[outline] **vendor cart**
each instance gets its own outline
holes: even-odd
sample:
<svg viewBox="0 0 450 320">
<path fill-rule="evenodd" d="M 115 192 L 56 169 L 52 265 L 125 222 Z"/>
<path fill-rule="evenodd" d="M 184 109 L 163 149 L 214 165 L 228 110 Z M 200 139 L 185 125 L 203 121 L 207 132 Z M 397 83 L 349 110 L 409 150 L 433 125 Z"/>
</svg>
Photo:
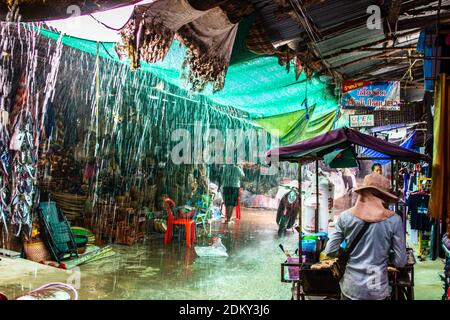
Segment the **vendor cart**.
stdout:
<svg viewBox="0 0 450 320">
<path fill-rule="evenodd" d="M 394 162 L 399 161 L 416 163 L 422 161 L 430 161 L 429 156 L 421 154 L 369 135 L 363 134 L 356 130 L 344 127 L 292 145 L 272 149 L 267 152 L 267 157 L 271 162 L 284 161 L 299 163 L 299 194 L 301 198 L 302 165 L 315 161 L 316 171 L 315 177 L 316 192 L 315 231 L 318 232 L 319 210 L 319 161 L 333 152 L 339 154 L 339 150 L 349 152 L 353 155 L 355 160 L 390 160 L 392 165 L 391 179 L 392 187 L 398 192 L 398 185 L 394 176 L 399 174 L 395 170 Z M 339 286 L 332 280 L 325 284 L 324 277 L 330 276 L 323 271 L 322 277 L 310 275 L 314 272 L 309 271 L 310 264 L 300 260 L 298 263 L 282 263 L 281 268 L 282 282 L 292 282 L 293 292 L 292 299 L 302 300 L 307 296 L 320 296 L 335 298 L 340 296 Z M 391 269 L 390 277 L 393 290 L 393 299 L 398 299 L 402 296 L 409 301 L 413 299 L 414 272 L 413 267 L 415 262 L 412 250 L 408 250 L 408 265 L 400 269 Z M 383 153 L 383 157 L 371 158 L 360 156 L 360 147 Z M 298 215 L 299 223 L 299 244 L 298 253 L 302 254 L 302 206 L 300 202 Z M 285 274 L 286 268 L 293 268 L 298 267 L 298 279 L 286 279 Z M 337 169 L 340 166 L 332 166 Z"/>
<path fill-rule="evenodd" d="M 414 266 L 416 262 L 412 249 L 407 249 L 407 263 L 403 268 L 388 267 L 389 281 L 390 285 L 392 289 L 391 294 L 391 300 L 414 300 Z"/>
</svg>

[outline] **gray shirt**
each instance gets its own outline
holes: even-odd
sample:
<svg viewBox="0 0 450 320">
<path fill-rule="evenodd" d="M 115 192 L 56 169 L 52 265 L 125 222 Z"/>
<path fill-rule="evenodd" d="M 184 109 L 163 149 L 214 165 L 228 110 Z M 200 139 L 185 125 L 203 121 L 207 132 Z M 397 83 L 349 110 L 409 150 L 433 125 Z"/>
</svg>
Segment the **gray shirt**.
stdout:
<svg viewBox="0 0 450 320">
<path fill-rule="evenodd" d="M 402 267 L 406 264 L 407 260 L 404 229 L 400 215 L 394 215 L 386 220 L 371 224 L 351 254 L 345 273 L 340 283 L 341 290 L 344 295 L 353 300 L 381 300 L 386 298 L 390 295 L 387 269 L 389 258 L 390 249 L 393 249 L 393 255 L 390 262 L 397 267 Z M 348 212 L 343 212 L 339 217 L 336 224 L 334 233 L 330 235 L 330 238 L 325 249 L 325 253 L 332 257 L 337 256 L 341 244 L 344 239 L 349 246 L 364 225 L 364 221 Z"/>
<path fill-rule="evenodd" d="M 245 176 L 244 172 L 239 166 L 235 165 L 225 165 L 223 169 L 222 176 L 222 183 L 223 187 L 229 187 L 240 188 L 241 184 L 241 178 L 242 180 Z"/>
</svg>

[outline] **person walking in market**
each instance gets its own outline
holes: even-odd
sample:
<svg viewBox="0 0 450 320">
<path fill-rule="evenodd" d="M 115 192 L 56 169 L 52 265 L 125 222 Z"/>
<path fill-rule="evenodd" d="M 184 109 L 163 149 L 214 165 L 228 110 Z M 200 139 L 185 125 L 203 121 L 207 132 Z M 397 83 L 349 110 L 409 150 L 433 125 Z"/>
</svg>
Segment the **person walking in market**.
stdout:
<svg viewBox="0 0 450 320">
<path fill-rule="evenodd" d="M 230 222 L 233 212 L 234 208 L 238 205 L 238 201 L 241 184 L 241 181 L 245 176 L 244 172 L 240 165 L 232 164 L 223 166 L 222 178 L 222 182 L 224 202 L 226 209 L 226 218 L 225 222 L 228 223 Z"/>
<path fill-rule="evenodd" d="M 362 187 L 355 190 L 358 195 L 356 205 L 340 215 L 336 223 L 335 232 L 331 235 L 324 252 L 328 257 L 337 257 L 341 251 L 341 244 L 345 239 L 346 247 L 350 246 L 359 233 L 363 235 L 355 242 L 354 249 L 350 252 L 344 275 L 340 281 L 342 300 L 382 300 L 389 299 L 390 295 L 388 276 L 388 264 L 403 268 L 407 261 L 404 229 L 401 217 L 388 209 L 390 204 L 397 201 L 398 197 L 391 193 L 389 180 L 378 173 L 371 173 L 365 177 Z"/>
</svg>

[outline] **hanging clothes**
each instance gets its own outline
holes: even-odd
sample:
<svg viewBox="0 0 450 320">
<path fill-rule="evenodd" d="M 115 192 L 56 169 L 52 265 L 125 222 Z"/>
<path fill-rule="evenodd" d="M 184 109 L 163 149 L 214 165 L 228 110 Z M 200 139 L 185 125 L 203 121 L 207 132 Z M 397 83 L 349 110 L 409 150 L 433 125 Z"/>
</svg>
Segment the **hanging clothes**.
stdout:
<svg viewBox="0 0 450 320">
<path fill-rule="evenodd" d="M 433 142 L 432 183 L 430 207 L 430 216 L 436 219 L 446 219 L 450 209 L 449 205 L 450 197 L 450 190 L 448 182 L 450 178 L 450 155 L 449 151 L 450 147 L 450 112 L 448 107 L 450 103 L 450 86 L 445 74 L 440 74 L 440 82 L 436 83 L 435 98 Z"/>
<path fill-rule="evenodd" d="M 442 242 L 445 247 L 450 251 L 450 237 L 449 239 L 448 234 L 445 234 L 442 238 Z"/>
<path fill-rule="evenodd" d="M 431 231 L 432 219 L 428 215 L 428 204 L 430 196 L 428 194 L 420 193 L 413 193 L 408 197 L 407 203 L 411 217 L 411 229 L 423 231 Z"/>
<path fill-rule="evenodd" d="M 418 230 L 412 229 L 410 231 L 410 241 L 413 245 L 417 245 L 418 243 Z"/>
</svg>

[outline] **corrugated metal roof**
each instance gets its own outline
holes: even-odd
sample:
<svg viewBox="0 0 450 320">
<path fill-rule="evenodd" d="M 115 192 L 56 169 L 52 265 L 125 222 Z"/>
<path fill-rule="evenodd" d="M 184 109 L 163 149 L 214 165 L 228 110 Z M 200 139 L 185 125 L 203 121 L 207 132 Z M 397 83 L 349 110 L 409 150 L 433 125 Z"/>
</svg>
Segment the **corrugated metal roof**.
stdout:
<svg viewBox="0 0 450 320">
<path fill-rule="evenodd" d="M 435 18 L 438 1 L 412 0 L 403 0 L 398 19 L 398 26 L 392 24 L 390 28 L 370 30 L 367 26 L 367 21 L 371 13 L 367 12 L 370 5 L 378 4 L 373 0 L 355 0 L 351 1 L 337 0 L 329 0 L 317 2 L 301 7 L 320 41 L 314 44 L 303 27 L 300 18 L 295 19 L 286 14 L 280 16 L 277 12 L 277 0 L 253 0 L 256 8 L 256 2 L 265 8 L 259 12 L 264 18 L 265 29 L 271 31 L 271 39 L 278 44 L 283 44 L 290 41 L 297 41 L 301 38 L 305 39 L 302 49 L 306 50 L 307 45 L 317 48 L 319 55 L 316 59 L 320 59 L 334 72 L 338 72 L 344 79 L 361 78 L 366 71 L 366 77 L 388 77 L 392 75 L 401 78 L 403 72 L 409 68 L 408 50 L 393 50 L 392 47 L 405 47 L 409 49 L 416 46 L 420 31 L 402 37 L 401 34 L 424 26 Z M 450 0 L 442 0 L 441 9 L 442 22 L 450 20 L 448 8 Z M 290 0 L 284 2 L 296 6 L 306 1 Z M 291 15 L 299 14 L 298 7 L 292 7 Z M 385 0 L 385 9 L 389 8 L 390 2 Z M 398 34 L 398 38 L 392 37 L 390 31 Z M 423 62 L 417 60 L 415 67 L 420 66 Z M 421 71 L 417 68 L 413 71 L 420 75 Z M 292 26 L 293 21 L 297 24 L 298 29 Z M 400 54 L 404 58 L 397 58 Z M 386 28 L 386 22 L 382 25 Z M 325 72 L 325 68 L 319 71 Z M 395 43 L 391 40 L 395 39 Z"/>
<path fill-rule="evenodd" d="M 368 0 L 355 0 L 351 1 L 333 0 L 328 0 L 307 8 L 306 10 L 308 15 L 314 23 L 321 31 L 325 31 L 340 25 L 343 24 L 347 24 L 351 21 L 360 18 L 368 16 L 366 12 L 368 7 L 372 4 L 374 4 L 374 1 Z"/>
<path fill-rule="evenodd" d="M 302 31 L 301 27 L 286 13 L 281 13 L 277 4 L 271 0 L 253 0 L 254 6 L 262 20 L 266 31 L 273 45 L 277 47 L 293 41 L 303 41 L 303 38 L 301 37 Z"/>
<path fill-rule="evenodd" d="M 385 38 L 385 35 L 382 30 L 369 30 L 365 25 L 354 29 L 350 31 L 329 39 L 319 42 L 317 45 L 323 56 L 326 56 L 337 52 L 343 49 L 366 45 L 370 44 L 374 42 L 379 41 Z"/>
</svg>

